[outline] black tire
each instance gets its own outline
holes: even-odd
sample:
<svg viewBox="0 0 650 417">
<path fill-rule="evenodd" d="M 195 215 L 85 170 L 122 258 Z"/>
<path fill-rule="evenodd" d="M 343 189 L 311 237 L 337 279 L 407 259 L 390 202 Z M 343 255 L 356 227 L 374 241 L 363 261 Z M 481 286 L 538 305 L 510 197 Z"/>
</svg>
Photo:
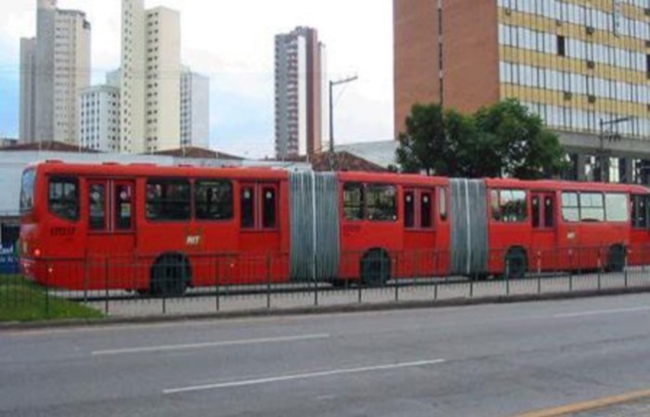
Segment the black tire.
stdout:
<svg viewBox="0 0 650 417">
<path fill-rule="evenodd" d="M 624 270 L 626 257 L 626 251 L 624 247 L 620 245 L 616 245 L 609 248 L 608 259 L 606 269 L 607 272 L 621 272 Z"/>
<path fill-rule="evenodd" d="M 191 271 L 189 263 L 183 256 L 177 255 L 169 255 L 159 258 L 152 267 L 151 274 L 151 283 L 150 294 L 157 296 L 182 296 L 191 280 Z"/>
<path fill-rule="evenodd" d="M 513 248 L 508 251 L 505 258 L 505 266 L 504 277 L 507 279 L 523 279 L 528 271 L 528 263 L 526 254 L 524 250 L 519 248 Z"/>
<path fill-rule="evenodd" d="M 364 285 L 374 287 L 384 286 L 391 279 L 391 261 L 387 253 L 382 250 L 371 250 L 365 254 L 361 261 L 361 283 Z"/>
</svg>

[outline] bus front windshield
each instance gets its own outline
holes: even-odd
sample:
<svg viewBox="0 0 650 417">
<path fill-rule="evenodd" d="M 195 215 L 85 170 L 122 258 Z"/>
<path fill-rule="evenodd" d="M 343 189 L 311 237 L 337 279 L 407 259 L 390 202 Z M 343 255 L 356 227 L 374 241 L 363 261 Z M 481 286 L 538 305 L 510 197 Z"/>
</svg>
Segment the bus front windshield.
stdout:
<svg viewBox="0 0 650 417">
<path fill-rule="evenodd" d="M 32 167 L 32 169 L 28 169 L 23 172 L 22 180 L 21 184 L 20 205 L 20 210 L 21 214 L 28 214 L 32 211 L 34 204 L 35 173 L 35 171 Z"/>
</svg>

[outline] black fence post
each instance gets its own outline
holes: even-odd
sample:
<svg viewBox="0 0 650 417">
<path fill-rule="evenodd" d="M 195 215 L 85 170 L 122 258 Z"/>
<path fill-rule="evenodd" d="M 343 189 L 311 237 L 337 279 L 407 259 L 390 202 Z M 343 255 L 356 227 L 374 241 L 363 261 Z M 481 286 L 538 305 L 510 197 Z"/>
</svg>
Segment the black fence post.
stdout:
<svg viewBox="0 0 650 417">
<path fill-rule="evenodd" d="M 105 314 L 109 315 L 109 260 L 105 259 L 105 309 Z"/>
<path fill-rule="evenodd" d="M 602 263 L 601 248 L 599 248 L 598 251 L 598 263 L 597 261 L 598 267 L 598 276 L 597 285 L 598 285 L 597 289 L 600 293 L 602 286 L 601 278 L 602 270 L 603 270 Z"/>
<path fill-rule="evenodd" d="M 469 297 L 470 299 L 474 298 L 474 283 L 478 276 L 478 273 L 475 273 L 473 277 L 471 275 L 469 279 L 470 281 L 470 288 Z"/>
<path fill-rule="evenodd" d="M 163 285 L 159 287 L 162 297 L 162 315 L 166 314 L 166 304 L 167 288 L 171 286 L 169 284 L 167 281 L 171 279 L 168 273 L 170 266 L 168 263 L 170 261 L 166 258 L 163 263 L 164 271 Z"/>
<path fill-rule="evenodd" d="M 49 291 L 50 289 L 51 275 L 53 271 L 52 266 L 48 260 L 47 264 L 46 287 L 45 308 L 46 317 L 49 317 L 50 313 L 50 296 Z"/>
<path fill-rule="evenodd" d="M 314 261 L 314 267 L 313 271 L 314 271 L 312 278 L 314 287 L 314 306 L 318 306 L 319 304 L 319 295 L 318 274 L 318 259 L 316 255 L 314 253 L 313 263 Z"/>
<path fill-rule="evenodd" d="M 88 299 L 88 278 L 89 270 L 88 272 L 89 266 L 89 262 L 87 254 L 84 259 L 84 302 L 87 303 Z"/>
<path fill-rule="evenodd" d="M 270 253 L 267 253 L 266 272 L 266 279 L 267 301 L 266 305 L 267 309 L 271 309 L 271 288 L 272 274 L 271 270 L 272 264 L 272 259 Z"/>
<path fill-rule="evenodd" d="M 362 288 L 364 284 L 361 276 L 359 280 L 358 281 L 358 303 L 361 304 L 362 302 Z M 365 267 L 364 263 L 368 261 L 362 258 L 361 259 L 361 268 L 360 275 L 361 275 Z"/>
<path fill-rule="evenodd" d="M 506 288 L 506 295 L 509 296 L 510 294 L 510 259 L 507 255 L 506 258 L 506 266 L 505 270 Z"/>
<path fill-rule="evenodd" d="M 220 310 L 220 264 L 221 266 L 219 255 L 217 255 L 219 254 L 215 255 L 215 307 L 217 312 L 221 311 Z"/>
<path fill-rule="evenodd" d="M 395 288 L 395 302 L 399 302 L 399 284 L 398 275 L 397 273 L 399 269 L 398 264 L 399 266 L 399 253 L 396 253 L 395 256 L 395 263 L 394 261 L 396 275 L 393 277 Z"/>
</svg>

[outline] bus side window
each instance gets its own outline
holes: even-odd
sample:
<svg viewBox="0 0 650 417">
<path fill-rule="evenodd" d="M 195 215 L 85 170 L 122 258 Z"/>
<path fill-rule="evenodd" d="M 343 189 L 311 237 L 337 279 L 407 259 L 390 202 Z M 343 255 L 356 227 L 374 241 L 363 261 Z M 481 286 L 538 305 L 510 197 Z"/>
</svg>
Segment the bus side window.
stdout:
<svg viewBox="0 0 650 417">
<path fill-rule="evenodd" d="M 406 191 L 404 194 L 404 206 L 405 210 L 404 219 L 404 224 L 405 228 L 413 228 L 415 225 L 415 212 L 414 191 Z"/>
<path fill-rule="evenodd" d="M 241 227 L 244 229 L 253 229 L 255 226 L 255 211 L 254 209 L 255 205 L 254 188 L 251 186 L 246 186 L 241 188 Z"/>
<path fill-rule="evenodd" d="M 89 188 L 89 229 L 95 231 L 106 229 L 105 195 L 105 184 L 91 184 Z"/>
<path fill-rule="evenodd" d="M 344 203 L 344 212 L 346 220 L 364 220 L 365 196 L 364 185 L 357 183 L 345 183 L 343 195 Z"/>
<path fill-rule="evenodd" d="M 262 187 L 263 201 L 263 228 L 277 228 L 277 205 L 276 192 L 275 188 L 271 187 Z"/>
<path fill-rule="evenodd" d="M 132 227 L 132 218 L 133 214 L 132 205 L 132 199 L 133 193 L 132 186 L 127 184 L 119 184 L 115 186 L 114 206 L 115 214 L 115 224 L 117 230 L 130 230 Z"/>
<path fill-rule="evenodd" d="M 420 218 L 421 228 L 430 228 L 433 226 L 432 219 L 432 206 L 433 208 L 432 200 L 432 196 L 431 192 L 423 191 L 420 195 L 420 203 L 421 201 L 420 210 Z"/>
<path fill-rule="evenodd" d="M 445 221 L 447 220 L 447 198 L 446 189 L 444 188 L 439 188 L 439 212 L 440 220 L 444 222 Z"/>
<path fill-rule="evenodd" d="M 48 204 L 50 212 L 56 216 L 63 219 L 75 221 L 79 219 L 79 191 L 78 180 L 74 178 L 62 178 L 52 177 L 49 182 L 49 189 Z"/>
<path fill-rule="evenodd" d="M 554 228 L 554 197 L 550 196 L 544 196 L 544 211 L 545 227 L 550 228 Z"/>
<path fill-rule="evenodd" d="M 540 228 L 541 224 L 540 213 L 540 196 L 536 195 L 532 197 L 532 206 L 533 224 L 533 228 Z"/>
<path fill-rule="evenodd" d="M 640 195 L 634 195 L 632 198 L 632 226 L 635 228 L 648 228 L 648 213 L 646 205 L 647 201 L 647 197 Z"/>
</svg>

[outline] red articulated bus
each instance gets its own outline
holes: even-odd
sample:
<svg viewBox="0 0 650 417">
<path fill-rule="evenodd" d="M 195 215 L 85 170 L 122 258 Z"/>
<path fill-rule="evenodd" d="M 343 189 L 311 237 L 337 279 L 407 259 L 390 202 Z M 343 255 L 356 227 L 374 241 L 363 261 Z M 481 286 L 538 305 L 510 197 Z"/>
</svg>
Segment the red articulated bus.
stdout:
<svg viewBox="0 0 650 417">
<path fill-rule="evenodd" d="M 455 179 L 398 174 L 289 172 L 282 169 L 166 167 L 142 164 L 124 165 L 115 164 L 89 165 L 49 161 L 30 166 L 23 172 L 21 198 L 21 262 L 25 275 L 44 285 L 74 290 L 123 289 L 144 292 L 180 294 L 188 287 L 220 285 L 324 281 L 336 284 L 354 280 L 367 285 L 380 285 L 393 278 L 462 275 L 478 278 L 504 274 L 516 278 L 530 271 L 586 270 L 599 268 L 620 271 L 626 265 L 645 264 L 650 222 L 648 190 L 642 186 L 551 181 L 523 181 L 507 179 Z"/>
</svg>

